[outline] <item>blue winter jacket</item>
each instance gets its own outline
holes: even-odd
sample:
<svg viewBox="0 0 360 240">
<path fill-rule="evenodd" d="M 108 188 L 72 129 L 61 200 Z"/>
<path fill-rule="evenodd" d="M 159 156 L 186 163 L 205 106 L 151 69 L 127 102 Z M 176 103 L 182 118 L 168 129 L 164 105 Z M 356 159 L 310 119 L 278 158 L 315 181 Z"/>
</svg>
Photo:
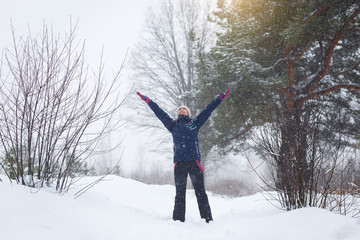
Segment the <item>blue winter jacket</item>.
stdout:
<svg viewBox="0 0 360 240">
<path fill-rule="evenodd" d="M 197 117 L 191 119 L 187 116 L 183 115 L 178 116 L 178 119 L 173 119 L 154 102 L 150 101 L 148 104 L 158 118 L 171 133 L 172 133 L 174 146 L 174 163 L 181 161 L 187 161 L 196 160 L 201 161 L 198 139 L 198 133 L 201 127 L 205 123 L 212 113 L 216 108 L 222 101 L 218 96 L 217 98 L 210 103 Z"/>
</svg>

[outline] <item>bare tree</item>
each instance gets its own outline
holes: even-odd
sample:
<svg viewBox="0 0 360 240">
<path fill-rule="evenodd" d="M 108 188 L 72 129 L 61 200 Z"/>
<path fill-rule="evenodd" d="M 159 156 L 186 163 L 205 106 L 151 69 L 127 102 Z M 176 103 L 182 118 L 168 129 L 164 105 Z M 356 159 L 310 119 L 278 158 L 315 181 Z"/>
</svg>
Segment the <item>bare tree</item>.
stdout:
<svg viewBox="0 0 360 240">
<path fill-rule="evenodd" d="M 10 173 L 16 182 L 33 187 L 40 187 L 46 184 L 55 183 L 58 191 L 64 191 L 70 186 L 73 174 L 94 152 L 100 140 L 105 136 L 120 126 L 121 119 L 114 121 L 114 116 L 124 104 L 129 94 L 120 90 L 119 76 L 122 66 L 111 79 L 104 79 L 104 66 L 101 58 L 97 72 L 91 72 L 84 59 L 85 46 L 84 42 L 76 40 L 75 29 L 71 26 L 68 34 L 55 36 L 44 23 L 43 32 L 37 36 L 33 36 L 30 31 L 27 38 L 17 38 L 13 29 L 13 49 L 5 49 L 2 70 L 1 78 L 0 97 L 0 148 L 5 154 L 5 161 L 10 168 L 5 169 L 4 160 L 0 165 L 7 173 L 10 178 Z"/>
<path fill-rule="evenodd" d="M 142 90 L 161 105 L 165 110 L 174 111 L 176 107 L 183 103 L 192 108 L 195 106 L 194 99 L 194 91 L 197 80 L 197 74 L 196 65 L 200 60 L 211 41 L 211 33 L 209 23 L 207 17 L 210 11 L 209 6 L 205 5 L 202 1 L 189 0 L 183 1 L 175 1 L 163 0 L 157 5 L 152 7 L 148 12 L 144 34 L 132 54 L 131 63 L 131 67 L 134 71 L 135 85 L 137 89 Z"/>
<path fill-rule="evenodd" d="M 189 106 L 193 116 L 206 106 L 205 103 L 195 99 L 198 77 L 198 63 L 202 61 L 206 52 L 213 44 L 215 31 L 212 29 L 215 25 L 208 20 L 208 16 L 211 11 L 211 0 L 205 0 L 200 1 L 194 0 L 174 1 L 168 0 L 162 0 L 156 5 L 154 5 L 150 8 L 146 17 L 146 25 L 142 37 L 132 53 L 130 64 L 134 74 L 133 76 L 135 88 L 143 93 L 159 104 L 163 109 L 173 117 L 175 117 L 177 107 L 183 104 Z M 169 135 L 146 105 L 136 99 L 133 108 L 136 108 L 138 115 L 134 118 L 133 123 L 139 129 L 146 130 L 151 133 L 152 146 L 148 150 L 155 151 L 160 154 L 170 154 L 171 144 L 172 144 L 171 135 Z M 201 150 L 204 160 L 207 151 Z M 156 142 L 156 151 L 153 143 Z M 205 145 L 203 140 L 201 148 Z"/>
</svg>

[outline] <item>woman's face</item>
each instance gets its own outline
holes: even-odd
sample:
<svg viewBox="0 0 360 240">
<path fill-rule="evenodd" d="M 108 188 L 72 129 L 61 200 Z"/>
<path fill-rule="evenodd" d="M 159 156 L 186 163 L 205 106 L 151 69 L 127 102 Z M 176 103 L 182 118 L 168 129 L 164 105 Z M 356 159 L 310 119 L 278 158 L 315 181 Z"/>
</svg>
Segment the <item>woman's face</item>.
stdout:
<svg viewBox="0 0 360 240">
<path fill-rule="evenodd" d="M 182 107 L 181 106 L 178 110 L 178 115 L 184 115 L 189 116 L 189 114 L 186 108 Z"/>
</svg>

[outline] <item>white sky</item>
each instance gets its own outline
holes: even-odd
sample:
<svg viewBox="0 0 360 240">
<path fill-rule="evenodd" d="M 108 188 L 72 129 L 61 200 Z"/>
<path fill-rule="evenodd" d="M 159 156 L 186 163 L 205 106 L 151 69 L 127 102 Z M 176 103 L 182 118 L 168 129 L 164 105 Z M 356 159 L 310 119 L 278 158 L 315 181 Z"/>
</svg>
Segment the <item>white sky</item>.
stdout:
<svg viewBox="0 0 360 240">
<path fill-rule="evenodd" d="M 85 40 L 86 61 L 91 66 L 97 68 L 100 60 L 100 54 L 104 46 L 104 60 L 106 73 L 111 74 L 120 68 L 128 49 L 130 54 L 132 45 L 139 39 L 140 32 L 145 22 L 144 15 L 150 3 L 157 0 L 0 0 L 0 53 L 6 47 L 12 47 L 12 43 L 11 22 L 14 28 L 16 37 L 28 36 L 29 28 L 32 35 L 41 34 L 44 22 L 44 20 L 49 29 L 51 27 L 55 36 L 56 35 L 69 32 L 70 24 L 70 18 L 74 24 L 78 20 L 77 32 L 77 40 Z M 129 155 L 132 157 L 125 157 L 129 162 L 133 162 L 131 158 L 136 158 L 135 152 L 137 148 L 138 136 L 133 136 L 129 135 L 127 139 L 125 155 Z M 120 80 L 128 83 L 126 69 L 122 71 Z"/>
<path fill-rule="evenodd" d="M 113 66 L 114 70 L 119 67 L 125 56 L 126 51 L 138 38 L 141 28 L 144 23 L 144 14 L 150 1 L 148 0 L 0 0 L 0 49 L 11 46 L 12 37 L 11 34 L 11 22 L 14 27 L 16 36 L 27 36 L 29 26 L 32 34 L 42 33 L 41 32 L 45 20 L 48 27 L 52 27 L 55 35 L 65 32 L 69 32 L 71 18 L 74 23 L 79 19 L 77 34 L 79 40 L 86 40 L 87 61 L 92 65 L 98 63 L 99 58 L 102 47 L 104 47 L 104 54 L 105 64 Z"/>
</svg>

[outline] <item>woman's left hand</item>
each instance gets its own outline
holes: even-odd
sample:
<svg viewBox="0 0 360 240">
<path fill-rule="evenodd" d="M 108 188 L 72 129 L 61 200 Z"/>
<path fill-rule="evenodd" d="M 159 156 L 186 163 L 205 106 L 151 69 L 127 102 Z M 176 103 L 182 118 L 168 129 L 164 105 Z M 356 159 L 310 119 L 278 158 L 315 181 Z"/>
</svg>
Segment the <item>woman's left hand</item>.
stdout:
<svg viewBox="0 0 360 240">
<path fill-rule="evenodd" d="M 230 89 L 229 87 L 225 92 L 221 92 L 219 95 L 220 99 L 223 100 L 228 96 Z"/>
</svg>

